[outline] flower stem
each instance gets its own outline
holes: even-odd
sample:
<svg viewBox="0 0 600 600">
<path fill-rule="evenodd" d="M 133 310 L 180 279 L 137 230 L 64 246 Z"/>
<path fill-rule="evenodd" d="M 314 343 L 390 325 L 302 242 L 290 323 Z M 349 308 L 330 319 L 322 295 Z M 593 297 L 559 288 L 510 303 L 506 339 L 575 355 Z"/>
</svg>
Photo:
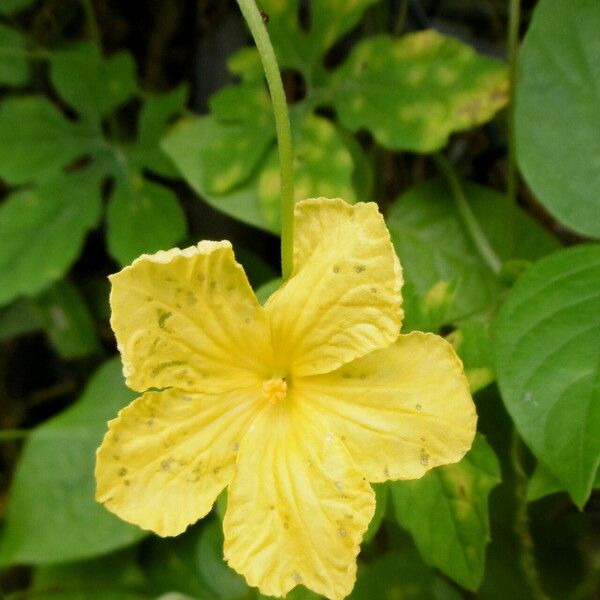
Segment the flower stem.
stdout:
<svg viewBox="0 0 600 600">
<path fill-rule="evenodd" d="M 515 121 L 515 102 L 517 78 L 518 74 L 517 69 L 520 15 L 520 0 L 510 0 L 508 38 L 507 42 L 508 48 L 509 74 L 509 101 L 507 113 L 508 141 L 507 188 L 506 192 L 509 212 L 508 234 L 509 238 L 509 250 L 512 256 L 515 241 L 514 237 L 517 188 Z"/>
<path fill-rule="evenodd" d="M 448 160 L 441 154 L 434 154 L 433 159 L 439 169 L 444 175 L 449 183 L 457 211 L 464 226 L 480 255 L 494 273 L 499 273 L 503 264 L 491 246 L 486 236 L 473 213 L 457 176 Z"/>
<path fill-rule="evenodd" d="M 237 0 L 241 10 L 250 30 L 261 58 L 271 97 L 276 128 L 279 156 L 281 183 L 281 256 L 283 281 L 288 280 L 293 268 L 293 222 L 294 200 L 294 177 L 293 150 L 291 128 L 287 104 L 281 76 L 273 48 L 261 14 L 254 0 Z"/>
</svg>

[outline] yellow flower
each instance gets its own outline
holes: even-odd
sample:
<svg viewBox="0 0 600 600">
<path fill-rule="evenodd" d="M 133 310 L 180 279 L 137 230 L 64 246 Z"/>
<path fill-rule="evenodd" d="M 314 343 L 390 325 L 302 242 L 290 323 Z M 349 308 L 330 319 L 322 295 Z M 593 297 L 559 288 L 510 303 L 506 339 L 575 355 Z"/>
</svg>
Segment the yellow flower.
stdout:
<svg viewBox="0 0 600 600">
<path fill-rule="evenodd" d="M 449 343 L 436 335 L 419 333 L 400 335 L 402 273 L 383 220 L 374 203 L 349 205 L 341 200 L 316 199 L 296 204 L 294 270 L 291 278 L 261 308 L 228 242 L 201 242 L 195 247 L 143 256 L 111 278 L 112 326 L 116 335 L 129 387 L 144 393 L 113 420 L 96 457 L 97 499 L 120 517 L 163 536 L 177 535 L 209 512 L 218 494 L 228 485 L 228 505 L 224 523 L 226 561 L 264 594 L 282 596 L 299 583 L 332 599 L 341 599 L 353 589 L 359 545 L 374 511 L 374 494 L 368 482 L 418 478 L 434 466 L 459 461 L 472 444 L 477 419 L 461 363 Z"/>
</svg>

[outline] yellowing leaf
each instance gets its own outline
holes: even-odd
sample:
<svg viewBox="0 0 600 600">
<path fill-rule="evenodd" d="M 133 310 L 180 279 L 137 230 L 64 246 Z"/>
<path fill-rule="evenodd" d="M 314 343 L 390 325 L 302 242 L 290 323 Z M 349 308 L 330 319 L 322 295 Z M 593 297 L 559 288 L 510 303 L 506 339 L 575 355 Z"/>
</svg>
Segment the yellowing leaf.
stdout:
<svg viewBox="0 0 600 600">
<path fill-rule="evenodd" d="M 506 67 L 499 60 L 479 55 L 464 43 L 431 30 L 427 30 L 397 38 L 381 35 L 364 40 L 355 47 L 349 59 L 334 73 L 333 84 L 335 91 L 332 97 L 341 122 L 353 131 L 365 128 L 371 132 L 380 144 L 390 149 L 420 152 L 433 152 L 443 147 L 452 132 L 468 129 L 490 120 L 507 102 L 508 81 Z"/>
</svg>

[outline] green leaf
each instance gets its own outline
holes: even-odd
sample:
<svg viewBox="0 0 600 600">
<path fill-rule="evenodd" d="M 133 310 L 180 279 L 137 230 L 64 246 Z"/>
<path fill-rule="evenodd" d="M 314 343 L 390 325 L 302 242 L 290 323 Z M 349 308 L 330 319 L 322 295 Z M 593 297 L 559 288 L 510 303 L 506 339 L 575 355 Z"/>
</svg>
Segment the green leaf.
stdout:
<svg viewBox="0 0 600 600">
<path fill-rule="evenodd" d="M 387 221 L 395 247 L 404 269 L 405 279 L 413 285 L 416 293 L 423 298 L 440 280 L 454 286 L 453 300 L 446 314 L 446 322 L 454 322 L 484 311 L 497 302 L 505 287 L 480 256 L 461 222 L 450 192 L 444 181 L 436 179 L 411 188 L 398 199 L 391 210 Z M 464 189 L 473 213 L 497 254 L 504 260 L 517 257 L 534 260 L 550 252 L 560 246 L 557 241 L 520 209 L 516 211 L 514 239 L 518 241 L 515 251 L 511 256 L 508 234 L 509 208 L 504 198 L 495 191 L 476 184 L 464 182 Z"/>
<path fill-rule="evenodd" d="M 27 8 L 28 8 L 36 2 L 36 0 L 2 0 L 0 3 L 0 14 L 7 15 L 11 15 Z"/>
<path fill-rule="evenodd" d="M 507 102 L 508 79 L 506 67 L 498 60 L 477 54 L 473 49 L 455 39 L 440 34 L 432 29 L 395 38 L 383 35 L 366 39 L 355 46 L 349 59 L 335 73 L 332 80 L 333 92 L 332 97 L 341 123 L 353 131 L 366 127 L 381 145 L 390 149 L 420 152 L 432 152 L 444 147 L 451 133 L 468 129 L 490 120 Z"/>
<path fill-rule="evenodd" d="M 177 178 L 178 172 L 172 162 L 160 147 L 160 142 L 170 124 L 174 118 L 179 117 L 183 110 L 188 96 L 188 87 L 183 84 L 166 93 L 159 95 L 146 97 L 139 116 L 137 140 L 131 154 L 133 164 L 141 168 L 145 168 L 165 177 Z"/>
<path fill-rule="evenodd" d="M 294 191 L 295 201 L 317 197 L 340 197 L 352 204 L 356 199 L 352 180 L 354 167 L 352 156 L 338 133 L 337 128 L 326 119 L 308 114 L 294 130 L 295 157 L 294 155 L 295 186 Z M 278 152 L 274 147 L 260 173 L 258 183 L 258 190 L 261 206 L 268 229 L 279 233 L 281 212 L 280 203 L 280 193 L 281 185 Z"/>
<path fill-rule="evenodd" d="M 527 499 L 531 502 L 555 493 L 565 491 L 564 487 L 561 483 L 542 463 L 538 463 L 529 481 L 527 492 Z M 600 489 L 600 468 L 596 473 L 593 485 L 594 490 Z"/>
<path fill-rule="evenodd" d="M 144 592 L 145 582 L 143 574 L 136 563 L 136 553 L 132 548 L 117 553 L 90 560 L 42 566 L 35 569 L 32 586 L 27 593 L 34 597 L 39 596 L 45 600 L 149 600 L 152 596 Z"/>
<path fill-rule="evenodd" d="M 244 182 L 250 175 L 264 156 L 267 149 L 274 139 L 274 131 L 270 128 L 265 129 L 262 125 L 258 126 L 251 123 L 225 125 L 210 116 L 183 120 L 175 126 L 163 141 L 163 147 L 192 188 L 208 200 L 216 200 Z"/>
<path fill-rule="evenodd" d="M 97 174 L 92 170 L 88 169 L 68 175 L 60 175 L 33 189 L 12 193 L 0 208 L 0 306 L 22 294 L 32 295 L 42 290 L 50 283 L 60 278 L 69 268 L 79 254 L 86 233 L 98 220 L 101 207 Z"/>
<path fill-rule="evenodd" d="M 22 184 L 34 181 L 41 181 L 59 172 L 62 168 L 75 159 L 87 154 L 98 141 L 92 132 L 83 126 L 67 120 L 52 103 L 42 97 L 7 98 L 0 106 L 0 139 L 8 141 L 0 145 L 0 177 L 10 184 Z"/>
<path fill-rule="evenodd" d="M 29 69 L 25 53 L 26 52 L 25 41 L 22 35 L 4 24 L 0 23 L 0 85 L 19 86 L 27 82 L 29 74 Z"/>
<path fill-rule="evenodd" d="M 493 362 L 491 332 L 488 321 L 468 320 L 447 337 L 463 362 L 465 373 L 470 383 L 471 393 L 475 393 L 495 381 L 495 374 Z"/>
<path fill-rule="evenodd" d="M 271 102 L 262 80 L 255 81 L 253 80 L 223 87 L 209 99 L 210 112 L 222 122 L 237 122 L 242 121 L 250 123 L 261 124 L 268 127 L 272 121 L 272 115 Z"/>
<path fill-rule="evenodd" d="M 188 529 L 185 533 L 175 538 L 162 538 L 152 537 L 142 544 L 141 555 L 141 564 L 148 580 L 156 594 L 167 594 L 175 591 L 193 598 L 201 598 L 205 600 L 212 600 L 216 597 L 200 572 L 198 556 L 198 549 L 199 537 L 204 522 Z"/>
<path fill-rule="evenodd" d="M 216 519 L 206 524 L 201 533 L 198 546 L 198 561 L 200 572 L 217 597 L 225 599 L 237 599 L 244 596 L 248 590 L 244 578 L 231 569 L 223 559 L 223 534 L 221 522 Z"/>
<path fill-rule="evenodd" d="M 6 517 L 6 527 L 0 557 L 1 564 L 47 564 L 88 558 L 132 544 L 146 535 L 144 531 L 120 520 L 94 500 L 95 483 L 93 474 L 96 450 L 105 432 L 107 420 L 111 418 L 136 395 L 124 386 L 119 359 L 112 359 L 101 366 L 78 401 L 64 412 L 41 425 L 29 436 L 14 475 Z"/>
<path fill-rule="evenodd" d="M 7 306 L 0 308 L 0 341 L 35 331 L 42 328 L 41 319 L 28 298 L 20 298 Z"/>
<path fill-rule="evenodd" d="M 245 123 L 237 124 L 223 124 L 211 116 L 183 120 L 178 123 L 163 140 L 162 147 L 175 164 L 188 184 L 204 199 L 214 207 L 242 221 L 262 228 L 266 227 L 261 210 L 255 181 L 249 181 L 274 139 L 274 129 Z"/>
<path fill-rule="evenodd" d="M 50 338 L 54 346 L 63 357 L 69 359 L 101 353 L 101 346 L 95 330 L 95 325 L 87 304 L 77 288 L 66 281 L 59 281 L 33 299 L 32 303 L 35 307 L 40 320 L 47 334 Z"/>
<path fill-rule="evenodd" d="M 425 565 L 413 547 L 407 546 L 400 551 L 395 551 L 380 555 L 373 562 L 360 566 L 355 587 L 347 600 L 372 600 L 379 599 L 402 600 L 459 600 L 461 595 L 436 576 L 432 569 Z"/>
<path fill-rule="evenodd" d="M 186 220 L 177 198 L 173 191 L 150 181 L 138 174 L 118 181 L 110 199 L 107 214 L 107 240 L 109 252 L 122 265 L 126 265 L 142 254 L 171 248 L 186 235 Z"/>
<path fill-rule="evenodd" d="M 269 17 L 268 30 L 281 66 L 296 69 L 304 75 L 309 84 L 318 81 L 324 75 L 323 57 L 336 41 L 358 24 L 365 10 L 379 0 L 322 0 L 304 5 L 310 13 L 307 19 L 311 26 L 307 29 L 299 23 L 299 0 L 261 0 L 261 7 Z"/>
<path fill-rule="evenodd" d="M 427 563 L 437 567 L 456 582 L 470 590 L 476 590 L 484 573 L 485 551 L 489 539 L 488 494 L 500 481 L 500 467 L 493 451 L 481 436 L 477 436 L 471 450 L 459 463 L 436 468 L 429 472 L 421 480 L 396 482 L 389 484 L 398 522 L 411 533 L 422 556 Z"/>
<path fill-rule="evenodd" d="M 543 259 L 528 270 L 516 284 L 509 298 L 500 311 L 495 328 L 495 361 L 498 379 L 504 402 L 522 437 L 537 457 L 563 485 L 578 506 L 582 506 L 589 496 L 600 459 L 600 370 L 600 245 L 585 245 L 563 250 Z"/>
<path fill-rule="evenodd" d="M 52 53 L 50 60 L 50 73 L 53 85 L 59 93 L 81 116 L 90 117 L 95 121 L 111 112 L 129 99 L 135 94 L 137 87 L 135 73 L 135 65 L 130 54 L 126 52 L 119 52 L 104 60 L 97 46 L 90 43 L 81 43 L 71 49 Z"/>
<path fill-rule="evenodd" d="M 600 12 L 595 0 L 541 0 L 536 6 L 532 21 L 524 41 L 520 59 L 521 74 L 517 88 L 516 115 L 516 136 L 518 161 L 525 177 L 539 201 L 562 223 L 584 235 L 600 237 L 600 138 L 600 114 L 598 110 L 600 82 L 600 47 L 598 35 L 600 28 Z"/>
</svg>

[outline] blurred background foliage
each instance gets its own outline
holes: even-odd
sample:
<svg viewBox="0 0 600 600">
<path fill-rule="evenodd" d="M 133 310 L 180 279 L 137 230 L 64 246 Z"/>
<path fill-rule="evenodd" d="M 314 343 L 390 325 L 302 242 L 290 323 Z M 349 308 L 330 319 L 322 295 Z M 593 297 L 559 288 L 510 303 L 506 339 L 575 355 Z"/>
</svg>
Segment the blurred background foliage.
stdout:
<svg viewBox="0 0 600 600">
<path fill-rule="evenodd" d="M 377 511 L 362 548 L 353 599 L 596 599 L 600 575 L 600 475 L 600 244 L 600 72 L 600 7 L 596 0 L 522 0 L 518 26 L 518 0 L 262 0 L 260 4 L 278 55 L 291 108 L 296 150 L 297 198 L 328 196 L 379 202 L 405 270 L 406 328 L 445 334 L 461 355 L 478 405 L 480 434 L 463 462 L 434 470 L 419 481 L 377 484 Z M 110 0 L 0 0 L 0 557 L 0 595 L 13 600 L 245 599 L 258 597 L 223 561 L 221 526 L 227 498 L 221 496 L 212 514 L 175 539 L 160 539 L 117 519 L 94 501 L 93 454 L 111 417 L 134 396 L 124 385 L 109 322 L 107 276 L 143 253 L 209 239 L 230 239 L 262 302 L 278 285 L 279 174 L 273 119 L 260 65 L 234 1 L 184 0 L 129 2 Z M 294 600 L 316 598 L 300 586 L 289 595 Z"/>
</svg>

